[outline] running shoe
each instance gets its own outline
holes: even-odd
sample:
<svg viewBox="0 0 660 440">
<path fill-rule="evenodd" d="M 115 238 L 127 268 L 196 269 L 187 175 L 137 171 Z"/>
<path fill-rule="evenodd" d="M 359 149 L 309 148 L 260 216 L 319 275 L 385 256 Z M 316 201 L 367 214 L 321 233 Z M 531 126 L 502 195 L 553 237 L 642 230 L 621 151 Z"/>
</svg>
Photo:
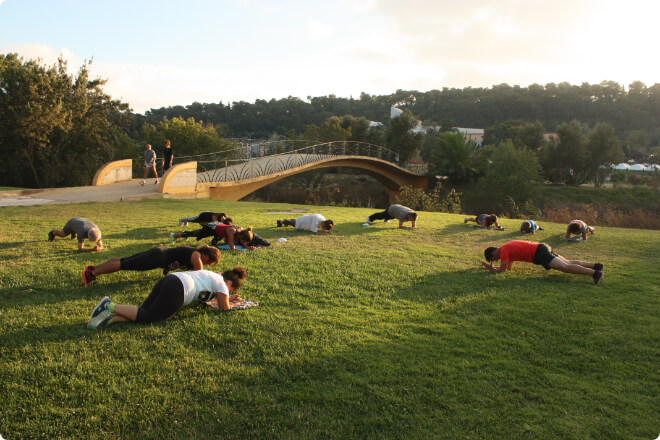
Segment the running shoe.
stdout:
<svg viewBox="0 0 660 440">
<path fill-rule="evenodd" d="M 155 184 L 158 184 L 159 182 L 159 181 L 157 178 L 155 181 Z"/>
<path fill-rule="evenodd" d="M 141 180 L 140 183 L 140 185 L 144 186 L 145 184 L 145 180 Z"/>
<path fill-rule="evenodd" d="M 96 277 L 93 275 L 91 270 L 87 269 L 87 265 L 86 268 L 82 271 L 82 275 L 83 281 L 85 286 L 87 286 L 95 281 Z"/>
<path fill-rule="evenodd" d="M 596 271 L 593 275 L 593 279 L 595 284 L 599 284 L 601 283 L 604 276 L 604 273 L 601 271 Z"/>
<path fill-rule="evenodd" d="M 88 322 L 88 328 L 93 329 L 101 327 L 107 325 L 112 319 L 112 314 L 109 310 L 105 309 L 98 314 L 94 317 Z"/>
<path fill-rule="evenodd" d="M 49 231 L 48 236 L 48 241 L 54 241 L 55 238 L 54 235 L 53 231 Z"/>
<path fill-rule="evenodd" d="M 90 318 L 92 319 L 104 311 L 109 311 L 106 306 L 111 303 L 111 299 L 107 296 L 102 299 L 92 311 Z"/>
<path fill-rule="evenodd" d="M 277 220 L 277 227 L 282 227 L 282 222 L 281 220 Z"/>
<path fill-rule="evenodd" d="M 595 263 L 594 268 L 594 270 L 599 271 L 603 271 L 604 267 L 605 266 L 601 263 Z"/>
<path fill-rule="evenodd" d="M 170 243 L 174 243 L 176 242 L 176 238 L 174 236 L 175 234 L 174 233 L 170 233 Z"/>
</svg>

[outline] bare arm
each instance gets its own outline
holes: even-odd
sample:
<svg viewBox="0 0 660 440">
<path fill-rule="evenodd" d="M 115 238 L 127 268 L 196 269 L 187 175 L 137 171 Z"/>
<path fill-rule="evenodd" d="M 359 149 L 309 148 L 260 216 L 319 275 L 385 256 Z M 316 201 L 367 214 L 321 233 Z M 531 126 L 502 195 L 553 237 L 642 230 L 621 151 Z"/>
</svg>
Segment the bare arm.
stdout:
<svg viewBox="0 0 660 440">
<path fill-rule="evenodd" d="M 100 241 L 92 248 L 84 248 L 84 242 L 79 241 L 78 244 L 78 252 L 99 252 L 103 247 L 102 242 Z"/>
<path fill-rule="evenodd" d="M 191 260 L 192 270 L 196 271 L 198 270 L 202 270 L 203 268 L 203 264 L 201 260 L 201 254 L 196 251 L 191 254 Z"/>
<path fill-rule="evenodd" d="M 502 262 L 500 266 L 495 266 L 491 263 L 481 262 L 482 266 L 487 269 L 495 272 L 502 273 L 506 271 L 511 269 L 513 265 L 513 262 L 505 261 L 503 262 Z"/>
<path fill-rule="evenodd" d="M 220 293 L 216 295 L 218 308 L 223 311 L 230 310 L 235 303 L 239 302 L 243 299 L 237 294 L 229 296 Z"/>
</svg>

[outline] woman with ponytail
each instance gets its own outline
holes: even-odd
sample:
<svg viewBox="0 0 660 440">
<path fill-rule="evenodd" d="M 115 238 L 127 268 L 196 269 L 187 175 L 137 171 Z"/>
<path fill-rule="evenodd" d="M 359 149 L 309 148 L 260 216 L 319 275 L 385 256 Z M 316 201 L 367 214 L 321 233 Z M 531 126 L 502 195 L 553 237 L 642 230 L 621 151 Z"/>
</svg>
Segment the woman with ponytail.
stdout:
<svg viewBox="0 0 660 440">
<path fill-rule="evenodd" d="M 229 310 L 242 300 L 238 294 L 229 295 L 241 287 L 242 282 L 247 276 L 246 270 L 241 267 L 235 267 L 220 274 L 215 272 L 204 270 L 173 273 L 159 280 L 153 288 L 150 294 L 140 306 L 115 304 L 109 297 L 104 297 L 92 311 L 88 327 L 96 328 L 119 322 L 127 322 L 150 323 L 166 320 L 184 307 L 196 303 L 209 301 L 215 297 L 220 310 Z"/>
<path fill-rule="evenodd" d="M 84 268 L 82 272 L 83 281 L 86 286 L 95 281 L 97 276 L 122 270 L 146 271 L 159 268 L 163 269 L 163 275 L 167 275 L 171 271 L 179 269 L 184 270 L 202 270 L 204 265 L 216 266 L 220 259 L 220 253 L 217 248 L 203 245 L 196 248 L 183 246 L 172 248 L 158 247 L 127 257 L 111 259 L 97 266 L 89 265 Z"/>
</svg>

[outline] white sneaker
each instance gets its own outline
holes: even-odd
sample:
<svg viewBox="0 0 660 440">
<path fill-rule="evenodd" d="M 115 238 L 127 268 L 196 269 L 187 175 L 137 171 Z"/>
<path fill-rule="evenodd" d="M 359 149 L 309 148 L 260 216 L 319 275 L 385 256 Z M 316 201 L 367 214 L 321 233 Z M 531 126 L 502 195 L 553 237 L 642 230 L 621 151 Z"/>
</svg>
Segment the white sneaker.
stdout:
<svg viewBox="0 0 660 440">
<path fill-rule="evenodd" d="M 390 220 L 385 220 L 384 223 L 390 223 Z"/>
<path fill-rule="evenodd" d="M 365 224 L 369 225 L 368 224 L 370 223 L 369 216 L 366 218 Z"/>
<path fill-rule="evenodd" d="M 158 184 L 159 182 L 159 181 L 157 178 L 155 181 L 155 184 Z"/>
<path fill-rule="evenodd" d="M 145 180 L 141 180 L 140 182 L 141 183 L 139 184 L 144 186 L 145 184 Z"/>
</svg>

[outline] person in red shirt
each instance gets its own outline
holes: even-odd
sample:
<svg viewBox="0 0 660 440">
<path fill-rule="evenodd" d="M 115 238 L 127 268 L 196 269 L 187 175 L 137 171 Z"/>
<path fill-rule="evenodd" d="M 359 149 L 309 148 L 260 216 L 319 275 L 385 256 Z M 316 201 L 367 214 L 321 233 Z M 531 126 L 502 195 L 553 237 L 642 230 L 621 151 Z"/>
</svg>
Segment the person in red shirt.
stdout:
<svg viewBox="0 0 660 440">
<path fill-rule="evenodd" d="M 568 260 L 554 252 L 550 246 L 544 243 L 538 243 L 520 240 L 513 240 L 499 247 L 489 247 L 485 249 L 484 255 L 487 262 L 482 262 L 482 266 L 487 269 L 497 272 L 504 272 L 511 269 L 515 261 L 527 262 L 543 266 L 546 270 L 553 269 L 568 273 L 588 275 L 592 277 L 595 284 L 600 284 L 603 278 L 603 264 L 586 262 L 578 260 Z M 500 259 L 500 266 L 494 266 L 492 262 Z"/>
</svg>

